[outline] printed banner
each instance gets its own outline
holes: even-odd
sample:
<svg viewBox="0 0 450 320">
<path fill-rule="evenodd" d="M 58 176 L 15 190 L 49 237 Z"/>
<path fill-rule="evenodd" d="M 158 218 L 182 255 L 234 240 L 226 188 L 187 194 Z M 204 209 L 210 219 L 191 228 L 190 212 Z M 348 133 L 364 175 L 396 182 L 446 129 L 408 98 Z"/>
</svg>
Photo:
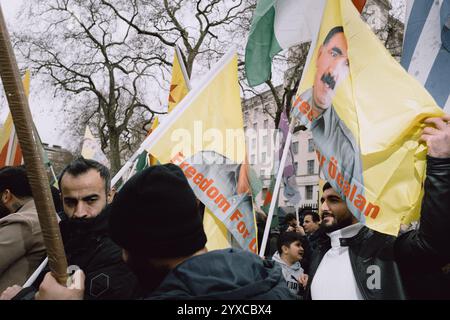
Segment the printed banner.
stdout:
<svg viewBox="0 0 450 320">
<path fill-rule="evenodd" d="M 169 116 L 171 123 L 169 127 L 158 127 L 153 134 L 157 135 L 158 139 L 147 151 L 163 163 L 172 162 L 180 166 L 185 173 L 197 197 L 219 221 L 221 221 L 243 249 L 257 253 L 256 226 L 252 203 L 251 191 L 249 187 L 248 168 L 246 157 L 245 137 L 243 127 L 243 121 L 237 71 L 237 56 L 229 55 L 218 63 L 208 77 L 208 81 L 192 90 L 172 112 Z"/>
<path fill-rule="evenodd" d="M 353 215 L 370 228 L 386 234 L 397 235 L 401 223 L 407 223 L 418 218 L 422 196 L 422 184 L 425 175 L 426 146 L 418 143 L 424 118 L 443 114 L 427 91 L 400 66 L 361 19 L 357 11 L 349 0 L 327 1 L 313 56 L 297 92 L 291 114 L 312 131 L 319 162 L 325 177 L 346 202 Z"/>
</svg>

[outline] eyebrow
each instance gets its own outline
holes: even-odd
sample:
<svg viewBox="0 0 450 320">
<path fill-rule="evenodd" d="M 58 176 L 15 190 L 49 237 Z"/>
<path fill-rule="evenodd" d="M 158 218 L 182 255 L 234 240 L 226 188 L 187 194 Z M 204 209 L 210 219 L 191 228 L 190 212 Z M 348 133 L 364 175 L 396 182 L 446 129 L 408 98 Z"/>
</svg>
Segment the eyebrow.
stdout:
<svg viewBox="0 0 450 320">
<path fill-rule="evenodd" d="M 92 194 L 85 196 L 80 199 L 84 201 L 85 201 L 91 198 L 95 197 L 99 197 L 99 195 L 97 194 Z M 74 200 L 78 201 L 78 198 L 70 197 L 71 196 L 66 196 L 62 198 L 65 200 L 63 201 L 70 200 Z"/>
<path fill-rule="evenodd" d="M 333 47 L 331 50 L 337 53 L 342 56 L 343 54 L 342 50 L 341 49 L 337 47 Z"/>
</svg>

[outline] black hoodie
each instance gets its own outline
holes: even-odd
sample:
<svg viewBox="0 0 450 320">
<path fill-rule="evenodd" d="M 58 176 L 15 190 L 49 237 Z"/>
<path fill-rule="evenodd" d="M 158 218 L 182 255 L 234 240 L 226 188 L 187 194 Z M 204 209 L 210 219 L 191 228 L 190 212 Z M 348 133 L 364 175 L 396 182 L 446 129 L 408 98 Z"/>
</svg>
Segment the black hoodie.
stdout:
<svg viewBox="0 0 450 320">
<path fill-rule="evenodd" d="M 280 267 L 272 261 L 266 261 L 254 254 L 237 249 L 214 250 L 207 253 L 192 257 L 180 264 L 166 276 L 162 283 L 148 298 L 154 300 L 254 300 L 291 300 L 295 299 L 287 287 Z"/>
</svg>

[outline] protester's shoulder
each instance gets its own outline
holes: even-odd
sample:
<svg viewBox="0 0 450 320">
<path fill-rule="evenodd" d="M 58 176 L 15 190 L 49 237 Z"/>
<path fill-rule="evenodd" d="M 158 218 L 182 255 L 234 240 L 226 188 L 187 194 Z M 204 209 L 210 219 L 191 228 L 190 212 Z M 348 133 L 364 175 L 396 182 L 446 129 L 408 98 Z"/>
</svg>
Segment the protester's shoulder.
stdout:
<svg viewBox="0 0 450 320">
<path fill-rule="evenodd" d="M 38 224 L 38 219 L 36 213 L 35 214 L 28 212 L 17 212 L 8 215 L 0 220 L 0 227 L 3 228 L 20 227 L 23 231 L 23 229 L 31 231 L 34 227 L 39 227 Z"/>
<path fill-rule="evenodd" d="M 254 263 L 262 265 L 265 260 L 255 254 L 248 251 L 243 250 L 235 248 L 229 248 L 225 249 L 217 250 L 210 251 L 204 254 L 192 257 L 192 258 L 185 261 L 185 263 L 200 262 L 205 261 L 226 260 L 230 262 L 236 262 L 240 261 L 246 263 Z"/>
<path fill-rule="evenodd" d="M 267 261 L 252 253 L 236 249 L 225 249 L 213 251 L 187 259 L 170 272 L 156 292 L 151 295 L 150 299 L 268 299 L 290 299 L 289 291 L 285 285 L 280 266 L 271 261 Z"/>
</svg>

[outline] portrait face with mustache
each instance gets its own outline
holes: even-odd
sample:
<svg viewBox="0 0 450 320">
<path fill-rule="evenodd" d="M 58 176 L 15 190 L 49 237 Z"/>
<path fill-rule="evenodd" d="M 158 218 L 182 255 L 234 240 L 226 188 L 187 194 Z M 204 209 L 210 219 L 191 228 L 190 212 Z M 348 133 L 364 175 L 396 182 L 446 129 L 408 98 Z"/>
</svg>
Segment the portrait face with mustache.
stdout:
<svg viewBox="0 0 450 320">
<path fill-rule="evenodd" d="M 330 107 L 337 87 L 349 74 L 349 70 L 348 49 L 346 39 L 342 27 L 338 26 L 331 29 L 320 48 L 319 51 L 316 63 L 316 71 L 313 90 L 313 116 L 316 117 Z"/>
</svg>

